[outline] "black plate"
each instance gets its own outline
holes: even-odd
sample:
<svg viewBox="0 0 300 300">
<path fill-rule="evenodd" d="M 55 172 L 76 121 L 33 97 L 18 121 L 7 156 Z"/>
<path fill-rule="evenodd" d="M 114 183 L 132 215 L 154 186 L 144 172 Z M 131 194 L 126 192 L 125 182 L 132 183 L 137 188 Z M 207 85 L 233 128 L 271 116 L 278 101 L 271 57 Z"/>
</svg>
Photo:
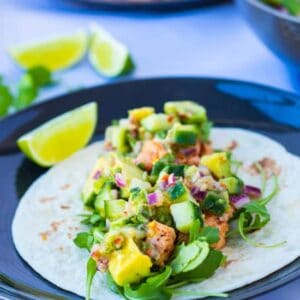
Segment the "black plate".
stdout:
<svg viewBox="0 0 300 300">
<path fill-rule="evenodd" d="M 0 269 L 0 297 L 5 295 L 12 299 L 35 299 L 39 298 L 48 299 L 81 299 L 76 295 L 63 291 L 42 278 L 27 265 L 18 255 L 12 243 L 11 230 L 11 224 L 15 209 L 21 196 L 33 181 L 45 171 L 24 158 L 16 146 L 16 139 L 22 134 L 55 116 L 90 101 L 97 101 L 99 105 L 99 122 L 94 140 L 99 139 L 104 129 L 112 119 L 124 116 L 129 108 L 147 105 L 151 105 L 160 110 L 165 100 L 173 100 L 192 99 L 206 106 L 210 117 L 218 126 L 236 126 L 250 129 L 263 133 L 284 144 L 288 150 L 300 156 L 300 97 L 289 93 L 259 85 L 249 83 L 219 79 L 191 78 L 166 78 L 159 79 L 135 80 L 91 88 L 59 97 L 47 102 L 32 107 L 22 112 L 9 117 L 0 122 Z M 284 268 L 259 281 L 230 293 L 231 299 L 246 299 L 272 289 L 300 276 L 300 258 Z"/>
<path fill-rule="evenodd" d="M 193 8 L 206 5 L 210 5 L 222 2 L 229 1 L 227 0 L 72 0 L 80 3 L 81 4 L 89 6 L 95 8 L 100 7 L 98 8 L 125 10 L 123 9 L 135 11 L 138 10 L 164 11 L 168 10 L 172 11 L 173 10 L 189 8 Z"/>
</svg>

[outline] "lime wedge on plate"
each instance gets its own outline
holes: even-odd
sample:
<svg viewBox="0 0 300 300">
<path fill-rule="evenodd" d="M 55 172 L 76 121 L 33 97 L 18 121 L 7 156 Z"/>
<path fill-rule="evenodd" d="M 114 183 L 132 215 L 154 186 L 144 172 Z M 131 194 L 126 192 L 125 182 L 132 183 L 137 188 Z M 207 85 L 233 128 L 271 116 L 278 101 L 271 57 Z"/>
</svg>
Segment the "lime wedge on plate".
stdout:
<svg viewBox="0 0 300 300">
<path fill-rule="evenodd" d="M 97 103 L 92 102 L 54 118 L 30 132 L 22 136 L 18 139 L 17 143 L 22 152 L 29 158 L 41 166 L 49 167 L 65 159 L 86 145 L 92 136 L 96 126 L 97 120 Z"/>
<path fill-rule="evenodd" d="M 92 35 L 92 39 L 90 48 L 89 53 L 89 60 L 92 65 L 99 73 L 108 77 L 115 77 L 128 72 L 133 68 L 133 63 L 129 53 L 127 47 L 115 39 L 110 34 L 100 27 L 96 25 L 91 25 Z"/>
<path fill-rule="evenodd" d="M 52 71 L 64 69 L 73 65 L 82 59 L 86 51 L 88 44 L 88 38 L 85 32 L 80 30 L 74 34 L 58 37 L 56 38 L 18 47 L 14 47 L 10 49 L 10 54 L 20 66 L 26 69 L 37 66 L 43 66 Z"/>
</svg>

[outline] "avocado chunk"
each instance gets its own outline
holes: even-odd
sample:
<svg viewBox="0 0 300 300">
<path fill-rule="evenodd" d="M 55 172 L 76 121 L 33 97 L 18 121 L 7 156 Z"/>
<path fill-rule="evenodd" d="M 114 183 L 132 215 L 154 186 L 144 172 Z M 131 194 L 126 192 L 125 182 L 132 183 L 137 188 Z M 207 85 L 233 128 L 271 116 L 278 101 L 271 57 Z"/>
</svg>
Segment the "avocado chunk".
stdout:
<svg viewBox="0 0 300 300">
<path fill-rule="evenodd" d="M 101 156 L 97 161 L 88 178 L 85 183 L 82 193 L 82 200 L 84 204 L 88 206 L 92 206 L 96 197 L 96 196 L 107 179 L 108 174 L 111 167 L 113 163 L 112 161 L 112 157 L 111 155 L 107 155 L 105 156 Z"/>
<path fill-rule="evenodd" d="M 163 131 L 168 130 L 172 127 L 173 123 L 169 118 L 169 116 L 165 114 L 161 113 L 157 113 L 159 114 L 154 114 L 150 115 L 142 120 L 141 123 L 145 130 L 154 133 L 159 131 Z"/>
<path fill-rule="evenodd" d="M 105 200 L 104 203 L 105 213 L 105 217 L 109 219 L 110 221 L 114 221 L 121 218 L 125 216 L 125 211 L 127 203 L 127 201 L 121 199 L 119 200 L 109 200 L 111 201 Z"/>
<path fill-rule="evenodd" d="M 130 158 L 123 157 L 119 155 L 115 155 L 115 162 L 114 171 L 121 172 L 124 177 L 126 181 L 126 188 L 129 189 L 132 180 L 135 178 L 142 180 L 144 180 L 144 172 L 134 164 Z M 127 193 L 129 192 L 128 190 Z"/>
<path fill-rule="evenodd" d="M 198 124 L 203 122 L 207 120 L 207 117 L 205 108 L 197 103 L 191 101 L 185 100 L 187 101 L 176 101 L 166 102 L 164 106 L 164 110 L 166 114 L 175 116 L 179 118 L 181 122 L 181 123 L 192 124 L 196 123 Z"/>
<path fill-rule="evenodd" d="M 221 183 L 225 185 L 227 190 L 230 195 L 240 194 L 243 190 L 244 185 L 242 180 L 239 178 L 235 176 L 231 176 L 233 177 L 229 177 L 221 179 L 220 182 Z"/>
<path fill-rule="evenodd" d="M 232 173 L 231 172 L 231 166 L 230 157 L 229 153 L 225 152 L 218 152 L 207 155 L 201 157 L 200 164 L 201 164 L 207 167 L 213 174 L 215 176 L 218 178 L 230 177 Z"/>
<path fill-rule="evenodd" d="M 120 286 L 124 286 L 125 284 L 139 282 L 143 278 L 149 275 L 152 264 L 151 260 L 149 256 L 143 254 L 139 249 L 135 243 L 132 238 L 128 238 L 124 246 L 121 250 L 115 251 L 112 254 L 109 261 L 109 271 L 113 278 L 116 283 Z"/>
<path fill-rule="evenodd" d="M 192 125 L 184 125 L 177 123 L 171 128 L 169 132 L 167 137 L 168 137 L 171 143 L 182 145 L 194 145 L 196 142 L 199 135 L 199 131 L 196 126 Z"/>
<path fill-rule="evenodd" d="M 130 110 L 128 112 L 129 119 L 137 123 L 141 121 L 143 119 L 155 113 L 155 109 L 152 107 L 140 107 L 142 108 L 138 108 Z"/>
<path fill-rule="evenodd" d="M 186 201 L 180 203 L 172 204 L 170 208 L 177 230 L 184 233 L 188 233 L 194 221 L 198 219 L 202 222 L 200 223 L 203 224 L 202 215 L 199 207 L 192 202 L 190 201 Z"/>
<path fill-rule="evenodd" d="M 110 142 L 115 150 L 121 153 L 126 153 L 130 151 L 130 148 L 128 140 L 128 129 L 124 127 L 122 127 L 118 125 L 112 125 L 107 128 L 105 132 L 105 140 Z"/>
<path fill-rule="evenodd" d="M 228 199 L 225 199 L 228 197 L 222 193 L 218 193 L 213 191 L 209 191 L 203 201 L 202 205 L 202 209 L 207 212 L 218 216 L 222 216 L 225 212 L 228 206 Z"/>
<path fill-rule="evenodd" d="M 96 197 L 94 205 L 95 209 L 99 212 L 102 217 L 105 217 L 105 201 L 108 200 L 113 200 L 114 198 L 111 192 L 112 188 L 112 183 L 110 182 L 106 182 L 102 187 L 100 192 L 99 193 Z"/>
</svg>

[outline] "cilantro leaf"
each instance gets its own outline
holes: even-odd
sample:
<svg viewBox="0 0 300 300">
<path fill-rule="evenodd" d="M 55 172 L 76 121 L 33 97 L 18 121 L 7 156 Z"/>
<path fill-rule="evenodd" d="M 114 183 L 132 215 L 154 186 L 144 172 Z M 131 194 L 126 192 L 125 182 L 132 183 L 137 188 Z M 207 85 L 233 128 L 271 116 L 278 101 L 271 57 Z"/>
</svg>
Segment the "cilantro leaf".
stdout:
<svg viewBox="0 0 300 300">
<path fill-rule="evenodd" d="M 219 228 L 210 226 L 205 226 L 200 233 L 200 239 L 202 239 L 206 240 L 209 244 L 212 244 L 218 242 L 220 238 L 220 233 Z"/>
<path fill-rule="evenodd" d="M 42 87 L 49 84 L 53 83 L 53 81 L 51 73 L 48 69 L 42 66 L 31 67 L 27 72 L 27 74 L 32 78 L 34 86 L 37 88 Z"/>
<path fill-rule="evenodd" d="M 88 232 L 81 232 L 79 233 L 78 233 L 73 241 L 77 247 L 84 249 L 86 249 L 89 251 L 90 251 L 93 245 L 94 239 L 93 234 L 92 234 Z"/>
<path fill-rule="evenodd" d="M 87 262 L 86 269 L 87 274 L 86 279 L 86 300 L 90 300 L 91 287 L 92 285 L 93 279 L 96 273 L 97 269 L 96 262 L 90 257 Z"/>
<path fill-rule="evenodd" d="M 8 87 L 3 84 L 2 85 L 2 80 L 0 80 L 0 117 L 3 116 L 5 116 L 8 112 L 9 108 L 12 103 L 13 99 L 12 93 L 10 91 Z"/>
<path fill-rule="evenodd" d="M 163 300 L 167 300 L 171 299 L 172 294 L 170 290 L 166 288 L 166 284 L 170 276 L 171 276 L 172 270 L 170 266 L 166 266 L 165 270 L 161 273 L 147 278 L 145 282 L 141 284 L 134 288 L 129 284 L 124 285 L 124 294 L 127 299 L 132 300 L 154 300 L 158 299 Z"/>
<path fill-rule="evenodd" d="M 17 95 L 14 100 L 13 104 L 16 109 L 22 109 L 28 107 L 38 95 L 38 90 L 36 87 L 32 78 L 29 74 L 24 74 L 26 75 L 23 75 L 18 85 L 18 90 Z"/>
</svg>

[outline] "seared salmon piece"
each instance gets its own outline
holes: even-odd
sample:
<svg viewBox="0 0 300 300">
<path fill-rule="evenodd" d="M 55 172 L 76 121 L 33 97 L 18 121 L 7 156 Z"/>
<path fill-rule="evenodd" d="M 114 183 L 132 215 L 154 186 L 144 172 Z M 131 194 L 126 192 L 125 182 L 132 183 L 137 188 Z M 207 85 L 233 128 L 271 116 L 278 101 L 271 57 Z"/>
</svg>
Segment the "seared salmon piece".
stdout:
<svg viewBox="0 0 300 300">
<path fill-rule="evenodd" d="M 220 238 L 218 242 L 213 244 L 212 243 L 212 247 L 216 249 L 220 249 L 224 247 L 226 243 L 226 233 L 228 232 L 229 228 L 229 226 L 227 222 L 225 221 L 221 221 L 217 216 L 211 215 L 206 215 L 204 221 L 205 225 L 208 226 L 217 227 L 219 230 Z"/>
<path fill-rule="evenodd" d="M 148 171 L 152 169 L 154 163 L 161 158 L 167 154 L 167 150 L 165 148 L 160 142 L 152 140 L 148 140 L 144 142 L 144 143 L 141 151 L 137 157 L 135 161 L 136 164 L 143 164 L 144 168 Z"/>
<path fill-rule="evenodd" d="M 169 259 L 174 249 L 174 245 L 176 237 L 175 231 L 173 228 L 155 221 L 153 221 L 148 224 L 147 229 L 147 235 L 146 242 L 148 246 L 146 253 L 148 255 L 153 259 L 154 263 L 160 266 L 164 266 L 165 262 Z"/>
</svg>

